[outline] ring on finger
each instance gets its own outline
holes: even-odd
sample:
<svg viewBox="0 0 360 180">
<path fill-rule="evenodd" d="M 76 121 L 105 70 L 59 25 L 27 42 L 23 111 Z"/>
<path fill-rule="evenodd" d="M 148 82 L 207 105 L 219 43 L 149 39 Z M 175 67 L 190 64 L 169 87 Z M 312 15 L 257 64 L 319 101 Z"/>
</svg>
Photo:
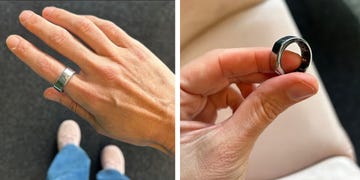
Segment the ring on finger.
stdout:
<svg viewBox="0 0 360 180">
<path fill-rule="evenodd" d="M 64 71 L 61 74 L 57 80 L 54 84 L 53 86 L 57 91 L 61 92 L 65 91 L 63 90 L 65 86 L 69 81 L 75 73 L 75 71 L 68 67 L 66 67 Z"/>
<path fill-rule="evenodd" d="M 290 44 L 295 43 L 299 46 L 301 53 L 301 62 L 300 66 L 294 71 L 301 72 L 305 72 L 307 68 L 310 64 L 312 57 L 312 52 L 310 46 L 307 41 L 301 38 L 293 36 L 285 36 L 274 43 L 272 50 L 272 58 L 274 62 L 273 65 L 274 71 L 279 75 L 288 73 L 283 69 L 281 62 L 281 59 L 282 55 L 285 50 Z"/>
</svg>

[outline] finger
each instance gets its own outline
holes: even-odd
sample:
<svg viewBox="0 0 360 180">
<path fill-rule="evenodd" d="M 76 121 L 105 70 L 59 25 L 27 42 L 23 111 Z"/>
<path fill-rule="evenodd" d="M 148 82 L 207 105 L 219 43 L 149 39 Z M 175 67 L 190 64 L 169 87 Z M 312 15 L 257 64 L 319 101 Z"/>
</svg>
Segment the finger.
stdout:
<svg viewBox="0 0 360 180">
<path fill-rule="evenodd" d="M 271 73 L 251 73 L 253 74 L 244 75 L 246 76 L 232 77 L 228 78 L 229 83 L 261 83 L 273 77 L 277 76 L 277 74 Z"/>
<path fill-rule="evenodd" d="M 50 87 L 45 90 L 43 94 L 46 99 L 56 102 L 66 107 L 70 110 L 74 112 L 84 119 L 88 121 L 95 129 L 99 130 L 100 128 L 94 116 L 90 113 L 84 108 L 68 96 L 67 94 L 58 92 L 54 88 Z"/>
<path fill-rule="evenodd" d="M 7 38 L 6 43 L 9 49 L 21 60 L 26 64 L 35 72 L 40 76 L 52 84 L 54 84 L 64 70 L 65 66 L 50 56 L 43 52 L 38 49 L 29 42 L 21 37 L 17 35 L 11 35 Z M 74 97 L 76 97 L 76 101 L 83 103 L 87 100 L 83 96 L 83 91 L 86 86 L 81 78 L 81 75 L 74 75 L 69 81 L 64 88 L 64 91 L 70 94 Z"/>
<path fill-rule="evenodd" d="M 123 47 L 127 47 L 132 46 L 134 39 L 130 36 L 123 30 L 117 26 L 117 25 L 110 21 L 99 18 L 94 16 L 87 15 L 83 17 L 85 17 L 94 23 L 101 31 L 105 33 L 105 34 L 112 42 L 118 46 Z"/>
<path fill-rule="evenodd" d="M 236 83 L 236 85 L 239 89 L 243 98 L 245 98 L 255 90 L 256 88 L 255 84 L 241 83 Z"/>
<path fill-rule="evenodd" d="M 49 82 L 54 83 L 65 68 L 65 66 L 47 54 L 41 51 L 29 42 L 21 37 L 17 35 L 11 35 L 7 38 L 6 43 L 9 49 L 21 60 L 40 76 Z"/>
<path fill-rule="evenodd" d="M 224 122 L 222 129 L 225 134 L 227 131 L 228 138 L 233 138 L 233 140 L 240 139 L 237 137 L 247 137 L 252 140 L 255 140 L 276 117 L 290 106 L 307 98 L 315 94 L 319 88 L 316 80 L 312 75 L 301 73 L 292 73 L 270 79 L 262 84 L 251 94 L 245 99 L 237 110 L 229 120 Z"/>
<path fill-rule="evenodd" d="M 24 27 L 44 41 L 48 45 L 63 55 L 72 60 L 78 65 L 79 65 L 82 70 L 87 71 L 88 67 L 94 63 L 93 59 L 94 59 L 98 56 L 87 48 L 72 36 L 69 32 L 62 28 L 49 22 L 40 16 L 36 14 L 31 11 L 26 10 L 21 13 L 19 17 L 21 23 Z"/>
<path fill-rule="evenodd" d="M 180 119 L 183 120 L 192 120 L 195 116 L 199 114 L 205 106 L 207 102 L 207 97 L 199 95 L 194 95 L 189 93 L 182 90 L 180 90 L 180 105 L 181 109 L 180 114 Z"/>
<path fill-rule="evenodd" d="M 53 23 L 62 27 L 63 27 L 76 35 L 92 48 L 97 54 L 104 55 L 113 55 L 118 48 L 117 46 L 110 41 L 107 37 L 93 22 L 86 18 L 69 12 L 65 10 L 53 7 L 47 7 L 43 10 L 42 14 L 44 18 Z"/>
<path fill-rule="evenodd" d="M 193 120 L 197 121 L 201 121 L 207 123 L 213 124 L 215 121 L 217 117 L 217 110 L 229 107 L 234 111 L 237 109 L 243 100 L 242 96 L 234 89 L 230 87 L 229 87 L 213 95 L 209 96 L 206 104 L 202 111 L 193 118 Z"/>
<path fill-rule="evenodd" d="M 251 80 L 258 82 L 264 80 L 267 76 L 266 74 L 274 74 L 271 62 L 271 50 L 267 48 L 244 48 L 240 49 L 234 49 L 216 50 L 208 53 L 198 58 L 182 68 L 180 84 L 181 88 L 188 92 L 195 94 L 206 95 L 216 93 L 236 80 L 236 82 L 249 80 L 248 76 L 252 76 Z M 283 56 L 283 68 L 287 71 L 292 71 L 301 64 L 301 57 L 295 53 L 286 51 Z M 259 77 L 259 73 L 265 74 Z"/>
</svg>

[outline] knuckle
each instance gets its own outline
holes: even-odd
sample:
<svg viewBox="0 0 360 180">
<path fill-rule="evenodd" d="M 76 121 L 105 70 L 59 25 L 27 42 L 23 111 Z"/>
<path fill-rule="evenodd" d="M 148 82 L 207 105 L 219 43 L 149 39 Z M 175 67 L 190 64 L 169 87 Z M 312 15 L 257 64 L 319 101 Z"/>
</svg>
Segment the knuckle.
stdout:
<svg viewBox="0 0 360 180">
<path fill-rule="evenodd" d="M 103 29 L 107 29 L 107 30 L 111 36 L 120 41 L 125 41 L 129 38 L 131 37 L 127 35 L 127 33 L 120 28 L 114 23 L 110 21 L 107 20 L 102 24 L 103 28 Z"/>
<path fill-rule="evenodd" d="M 24 41 L 25 40 L 20 40 L 20 41 L 14 49 L 16 51 L 22 54 L 27 54 L 29 51 L 31 47 L 31 44 Z"/>
<path fill-rule="evenodd" d="M 109 65 L 104 66 L 100 67 L 100 71 L 103 76 L 106 80 L 111 81 L 115 79 L 116 79 L 117 75 L 119 72 L 113 67 Z"/>
<path fill-rule="evenodd" d="M 80 31 L 84 33 L 91 31 L 91 30 L 94 25 L 90 20 L 84 17 L 80 17 L 77 21 L 75 21 L 76 24 L 75 25 L 78 29 Z"/>
<path fill-rule="evenodd" d="M 54 44 L 59 46 L 63 45 L 66 40 L 69 39 L 69 33 L 64 29 L 59 29 L 55 31 L 54 31 L 52 35 L 49 38 L 50 42 Z"/>
<path fill-rule="evenodd" d="M 78 109 L 78 104 L 76 102 L 72 101 L 71 101 L 68 106 L 69 106 L 69 109 L 74 112 L 77 113 Z"/>
<path fill-rule="evenodd" d="M 115 24 L 112 22 L 107 20 L 105 21 L 104 21 L 102 25 L 104 29 L 108 29 L 108 30 L 112 35 L 116 34 L 117 28 Z"/>
</svg>

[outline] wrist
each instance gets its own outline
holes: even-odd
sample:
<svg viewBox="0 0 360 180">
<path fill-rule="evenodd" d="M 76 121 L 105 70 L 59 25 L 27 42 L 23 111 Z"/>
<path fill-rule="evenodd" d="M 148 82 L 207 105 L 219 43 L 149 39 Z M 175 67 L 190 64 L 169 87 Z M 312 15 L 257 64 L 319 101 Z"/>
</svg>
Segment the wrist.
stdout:
<svg viewBox="0 0 360 180">
<path fill-rule="evenodd" d="M 175 111 L 174 107 L 174 103 L 170 103 L 172 104 L 164 107 L 166 107 L 166 112 L 162 115 L 163 119 L 159 121 L 152 131 L 153 132 L 152 137 L 152 143 L 149 145 L 171 156 L 175 156 L 175 115 L 174 111 Z"/>
</svg>

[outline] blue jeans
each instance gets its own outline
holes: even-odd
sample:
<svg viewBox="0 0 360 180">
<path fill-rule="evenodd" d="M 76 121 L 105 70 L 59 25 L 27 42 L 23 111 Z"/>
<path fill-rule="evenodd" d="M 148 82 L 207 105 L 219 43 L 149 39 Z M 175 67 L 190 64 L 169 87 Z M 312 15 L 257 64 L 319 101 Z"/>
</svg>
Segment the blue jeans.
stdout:
<svg viewBox="0 0 360 180">
<path fill-rule="evenodd" d="M 63 147 L 59 153 L 57 154 L 49 168 L 47 176 L 47 180 L 88 180 L 90 171 L 90 160 L 87 154 L 80 147 L 70 144 Z M 99 180 L 129 180 L 129 178 L 116 170 L 110 169 L 105 169 L 98 172 L 96 178 Z"/>
</svg>

